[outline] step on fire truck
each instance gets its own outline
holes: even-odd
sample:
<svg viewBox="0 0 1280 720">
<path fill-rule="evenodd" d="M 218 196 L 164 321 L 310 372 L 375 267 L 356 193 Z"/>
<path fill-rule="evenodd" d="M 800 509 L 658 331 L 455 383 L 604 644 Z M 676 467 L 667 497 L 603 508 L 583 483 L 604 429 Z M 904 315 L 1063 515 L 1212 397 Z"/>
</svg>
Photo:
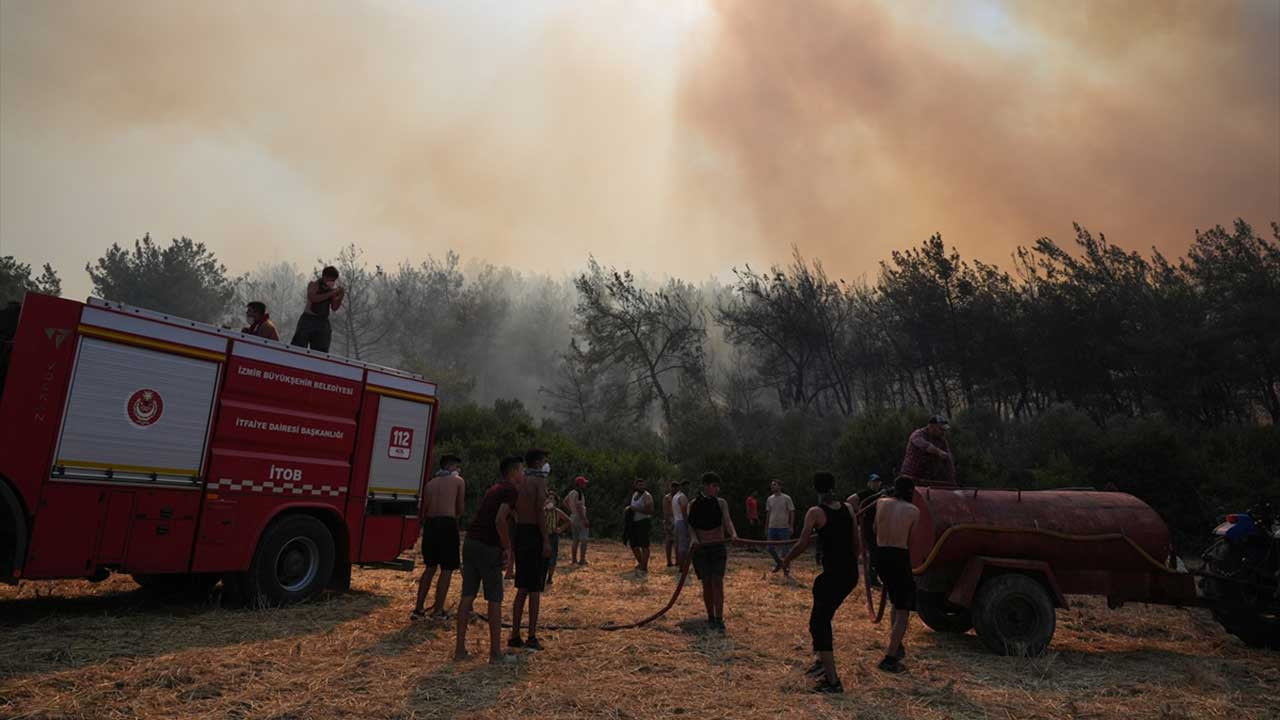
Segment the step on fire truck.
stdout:
<svg viewBox="0 0 1280 720">
<path fill-rule="evenodd" d="M 144 587 L 209 589 L 220 580 L 251 603 L 281 604 L 303 600 L 327 587 L 346 589 L 352 564 L 390 564 L 417 539 L 419 500 L 427 473 L 437 413 L 436 385 L 414 375 L 98 299 L 82 303 L 28 292 L 0 359 L 0 580 L 106 577 L 110 571 L 129 573 Z"/>
</svg>

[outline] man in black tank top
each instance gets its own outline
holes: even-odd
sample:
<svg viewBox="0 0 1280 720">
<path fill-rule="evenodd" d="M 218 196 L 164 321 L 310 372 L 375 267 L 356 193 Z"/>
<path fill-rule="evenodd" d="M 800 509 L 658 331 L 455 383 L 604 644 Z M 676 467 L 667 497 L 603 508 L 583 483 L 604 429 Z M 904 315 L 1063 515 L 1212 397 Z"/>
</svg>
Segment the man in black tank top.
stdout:
<svg viewBox="0 0 1280 720">
<path fill-rule="evenodd" d="M 823 572 L 815 578 L 812 591 L 813 601 L 809 624 L 814 650 L 818 658 L 806 674 L 822 676 L 813 691 L 823 693 L 843 693 L 843 687 L 836 671 L 833 652 L 832 620 L 839 607 L 857 585 L 857 569 L 858 536 L 854 509 L 834 494 L 835 478 L 830 472 L 819 472 L 814 475 L 814 485 L 822 501 L 806 513 L 800 538 L 782 561 L 785 568 L 806 549 L 815 531 L 821 543 Z"/>
<path fill-rule="evenodd" d="M 331 265 L 323 269 L 321 277 L 307 285 L 307 307 L 299 317 L 291 345 L 328 352 L 330 345 L 332 332 L 329 317 L 330 312 L 340 309 L 346 290 L 337 284 L 339 276 L 338 270 Z"/>
</svg>

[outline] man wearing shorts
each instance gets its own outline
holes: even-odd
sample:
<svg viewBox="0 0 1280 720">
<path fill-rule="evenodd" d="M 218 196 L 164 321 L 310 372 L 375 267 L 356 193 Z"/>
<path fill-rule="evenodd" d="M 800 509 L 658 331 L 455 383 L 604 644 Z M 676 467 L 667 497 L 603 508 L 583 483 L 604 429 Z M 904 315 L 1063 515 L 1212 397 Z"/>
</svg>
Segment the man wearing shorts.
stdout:
<svg viewBox="0 0 1280 720">
<path fill-rule="evenodd" d="M 652 495 L 646 490 L 646 481 L 642 478 L 637 478 L 634 482 L 632 495 L 627 508 L 632 514 L 628 540 L 637 564 L 636 571 L 638 575 L 647 575 L 650 555 L 651 518 L 654 511 Z"/>
<path fill-rule="evenodd" d="M 782 492 L 780 481 L 775 479 L 771 483 L 771 493 L 766 502 L 767 526 L 767 541 L 781 541 L 790 539 L 793 535 L 795 512 L 795 504 L 790 496 Z M 785 576 L 789 577 L 789 570 L 783 568 L 781 557 L 789 552 L 790 544 L 770 544 L 768 549 L 775 562 L 773 573 L 783 569 Z"/>
<path fill-rule="evenodd" d="M 911 611 L 915 608 L 916 589 L 909 551 L 909 539 L 920 512 L 913 502 L 915 486 L 911 478 L 904 475 L 896 478 L 891 496 L 878 499 L 875 510 L 876 524 L 876 568 L 893 608 L 893 622 L 885 656 L 877 667 L 884 671 L 897 673 L 906 670 L 901 661 L 906 655 L 902 644 Z"/>
<path fill-rule="evenodd" d="M 524 456 L 525 469 L 524 483 L 518 484 L 518 495 L 516 503 L 515 558 L 515 582 L 516 592 L 513 605 L 512 633 L 508 641 L 508 647 L 542 650 L 537 634 L 540 599 L 545 583 L 548 560 L 551 552 L 549 534 L 543 509 L 547 490 L 547 477 L 550 471 L 547 452 L 532 448 Z M 527 640 L 521 638 L 521 628 L 526 598 L 529 606 L 529 620 Z"/>
<path fill-rule="evenodd" d="M 584 476 L 579 476 L 575 479 L 573 489 L 566 495 L 565 504 L 571 518 L 571 562 L 576 565 L 587 565 L 586 554 L 590 523 L 588 519 L 585 501 L 585 489 L 589 483 Z"/>
<path fill-rule="evenodd" d="M 434 602 L 430 616 L 435 619 L 447 618 L 444 607 L 453 572 L 459 568 L 459 530 L 458 519 L 465 509 L 465 481 L 460 474 L 461 459 L 454 455 L 443 455 L 440 460 L 440 468 L 425 486 L 423 502 L 422 548 L 424 569 L 419 581 L 416 603 L 411 615 L 411 620 L 425 619 L 424 603 L 437 567 L 441 569 Z"/>
<path fill-rule="evenodd" d="M 466 650 L 466 634 L 474 599 L 481 586 L 488 605 L 488 619 L 490 635 L 490 663 L 496 663 L 507 660 L 500 650 L 504 569 L 510 571 L 513 562 L 508 528 L 517 500 L 516 484 L 523 481 L 524 464 L 522 458 L 515 456 L 506 458 L 500 464 L 501 479 L 486 492 L 467 531 L 463 546 L 462 576 L 463 580 L 457 623 L 457 639 L 454 658 L 460 660 L 469 656 Z"/>
<path fill-rule="evenodd" d="M 724 579 L 727 563 L 727 542 L 735 541 L 737 536 L 726 501 L 718 496 L 720 479 L 715 472 L 707 472 L 701 476 L 702 490 L 697 499 L 690 505 L 689 519 L 697 544 L 692 551 L 692 563 L 703 588 L 703 599 L 708 618 L 708 627 L 721 633 L 725 631 L 723 610 L 724 604 Z"/>
</svg>

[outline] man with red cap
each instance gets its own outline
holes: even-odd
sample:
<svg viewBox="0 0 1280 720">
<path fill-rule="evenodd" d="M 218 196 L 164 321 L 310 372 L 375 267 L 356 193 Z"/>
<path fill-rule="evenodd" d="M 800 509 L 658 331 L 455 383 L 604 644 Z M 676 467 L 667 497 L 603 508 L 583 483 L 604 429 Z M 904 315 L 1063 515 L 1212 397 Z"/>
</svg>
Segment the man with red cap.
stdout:
<svg viewBox="0 0 1280 720">
<path fill-rule="evenodd" d="M 587 478 L 578 475 L 575 479 L 573 489 L 567 494 L 564 502 L 571 519 L 571 535 L 572 539 L 571 562 L 577 565 L 587 565 L 586 555 L 588 535 L 590 524 L 588 519 L 585 501 L 585 489 L 588 483 Z"/>
</svg>

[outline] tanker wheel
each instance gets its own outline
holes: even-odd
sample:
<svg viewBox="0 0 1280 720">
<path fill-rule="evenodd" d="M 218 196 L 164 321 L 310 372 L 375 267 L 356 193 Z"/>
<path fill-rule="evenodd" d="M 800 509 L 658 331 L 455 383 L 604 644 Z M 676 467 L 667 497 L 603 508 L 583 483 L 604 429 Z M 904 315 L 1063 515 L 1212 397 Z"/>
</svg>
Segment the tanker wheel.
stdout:
<svg viewBox="0 0 1280 720">
<path fill-rule="evenodd" d="M 979 638 L 991 650 L 1001 655 L 1036 656 L 1044 652 L 1055 632 L 1056 618 L 1052 599 L 1042 584 L 1031 577 L 1016 572 L 995 576 L 983 582 L 975 596 L 972 615 L 973 624 Z"/>
<path fill-rule="evenodd" d="M 242 593 L 248 605 L 260 607 L 285 605 L 305 601 L 322 591 L 330 582 L 334 567 L 335 550 L 333 537 L 328 529 L 320 520 L 308 515 L 289 515 L 273 523 L 263 534 L 249 569 L 242 577 Z"/>
<path fill-rule="evenodd" d="M 944 593 L 934 592 L 918 592 L 917 597 L 917 612 L 923 622 L 931 629 L 938 632 L 963 634 L 974 626 L 970 610 L 951 603 L 947 601 Z"/>
</svg>

